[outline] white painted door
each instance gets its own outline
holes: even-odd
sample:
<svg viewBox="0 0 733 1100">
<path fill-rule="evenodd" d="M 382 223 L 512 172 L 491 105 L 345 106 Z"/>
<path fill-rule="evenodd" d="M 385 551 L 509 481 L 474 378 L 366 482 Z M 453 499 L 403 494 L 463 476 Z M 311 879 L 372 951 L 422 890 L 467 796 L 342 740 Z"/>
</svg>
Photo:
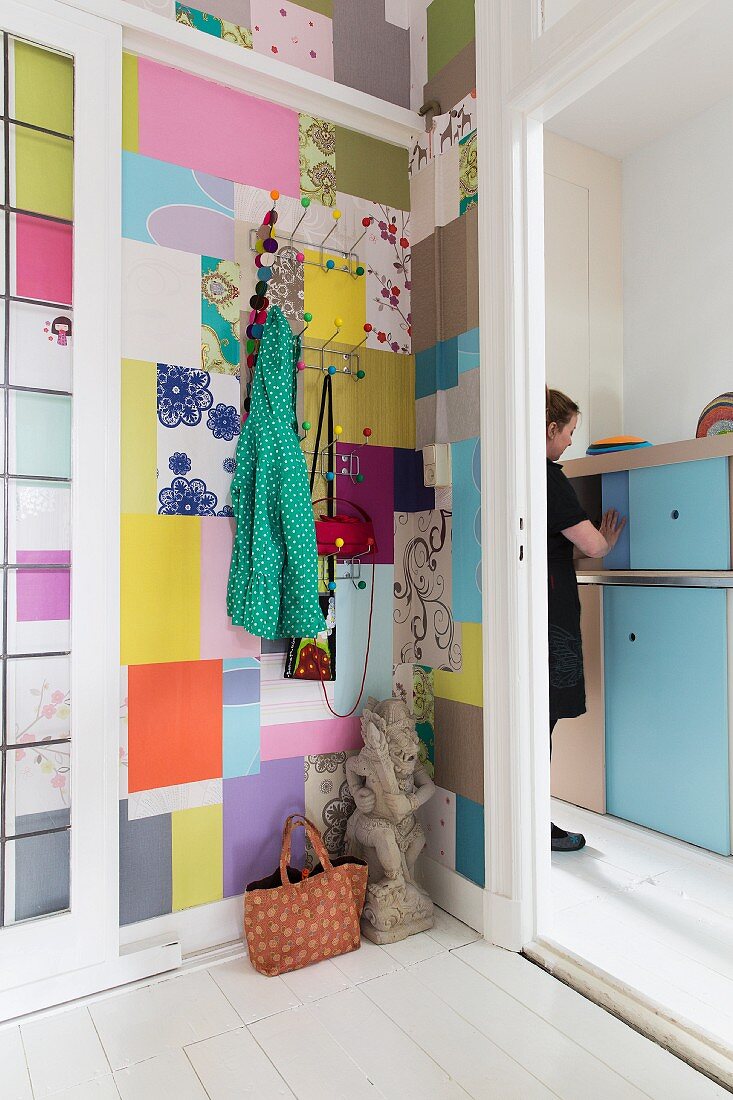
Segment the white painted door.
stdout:
<svg viewBox="0 0 733 1100">
<path fill-rule="evenodd" d="M 0 1020 L 15 1014 L 19 987 L 54 980 L 117 955 L 116 752 L 118 637 L 118 321 L 120 31 L 52 0 L 5 0 L 0 9 L 1 245 L 0 306 L 2 466 L 2 724 L 0 794 Z"/>
</svg>

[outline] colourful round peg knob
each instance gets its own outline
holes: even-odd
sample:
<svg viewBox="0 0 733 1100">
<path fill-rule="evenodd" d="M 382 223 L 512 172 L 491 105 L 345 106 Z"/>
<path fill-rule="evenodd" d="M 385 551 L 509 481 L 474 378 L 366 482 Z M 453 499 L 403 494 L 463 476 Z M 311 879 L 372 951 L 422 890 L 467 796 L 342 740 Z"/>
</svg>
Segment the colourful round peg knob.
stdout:
<svg viewBox="0 0 733 1100">
<path fill-rule="evenodd" d="M 325 476 L 326 476 L 326 480 L 329 482 L 333 481 L 335 479 L 335 475 L 333 471 L 328 471 Z"/>
<path fill-rule="evenodd" d="M 311 429 L 311 423 L 307 421 L 303 421 L 305 422 L 302 422 L 302 426 L 303 430 L 307 432 Z"/>
<path fill-rule="evenodd" d="M 264 214 L 262 225 L 270 225 L 271 219 L 271 212 L 269 211 Z"/>
<path fill-rule="evenodd" d="M 270 223 L 273 227 L 278 219 L 278 214 L 274 209 L 269 213 Z M 274 229 L 272 231 L 274 234 Z"/>
<path fill-rule="evenodd" d="M 343 325 L 343 320 L 340 316 L 336 316 L 334 319 L 334 324 L 337 329 L 340 329 Z"/>
<path fill-rule="evenodd" d="M 372 324 L 368 322 L 364 324 L 363 329 L 365 333 L 369 333 L 373 331 L 373 327 Z"/>
<path fill-rule="evenodd" d="M 371 225 L 372 219 L 370 216 L 365 216 L 362 220 L 362 226 L 366 228 L 367 228 Z"/>
<path fill-rule="evenodd" d="M 364 275 L 365 274 L 365 270 L 363 266 L 362 265 L 358 265 L 355 270 L 356 275 L 360 277 Z"/>
<path fill-rule="evenodd" d="M 303 371 L 306 369 L 306 365 L 304 361 L 300 360 L 297 364 L 297 370 L 299 371 Z"/>
<path fill-rule="evenodd" d="M 304 312 L 303 316 L 304 322 L 309 323 L 312 321 L 313 317 L 312 313 L 308 312 Z"/>
<path fill-rule="evenodd" d="M 371 549 L 374 545 L 374 540 L 372 537 L 368 537 L 367 540 L 367 546 Z"/>
<path fill-rule="evenodd" d="M 328 590 L 331 591 L 335 591 L 336 589 L 336 582 L 332 581 L 328 583 Z"/>
<path fill-rule="evenodd" d="M 367 587 L 366 583 L 364 580 L 360 580 L 357 585 L 358 589 L 363 590 Z"/>
<path fill-rule="evenodd" d="M 360 380 L 364 378 L 365 376 L 365 371 L 361 369 L 359 369 L 356 373 L 356 377 Z"/>
<path fill-rule="evenodd" d="M 339 537 L 335 539 L 335 545 L 337 549 L 341 549 L 343 547 L 344 543 L 344 539 Z"/>
<path fill-rule="evenodd" d="M 365 427 L 363 430 L 363 434 L 365 438 L 367 438 L 371 437 L 372 433 L 372 429 L 369 427 Z"/>
<path fill-rule="evenodd" d="M 343 432 L 343 427 L 340 425 L 336 425 L 334 428 L 334 435 L 336 436 L 340 436 Z"/>
<path fill-rule="evenodd" d="M 272 198 L 274 202 L 275 201 L 280 198 L 280 192 L 277 190 L 271 190 L 270 194 L 271 200 Z"/>
<path fill-rule="evenodd" d="M 341 213 L 338 209 L 334 209 L 333 213 L 333 217 L 335 221 L 338 221 L 341 217 Z"/>
<path fill-rule="evenodd" d="M 355 480 L 356 482 L 360 484 L 364 481 L 364 475 L 360 473 L 356 475 Z"/>
<path fill-rule="evenodd" d="M 325 265 L 327 270 L 333 270 L 335 266 L 335 262 L 331 259 L 330 259 L 326 261 L 326 265 Z"/>
<path fill-rule="evenodd" d="M 300 201 L 303 208 L 307 209 L 310 205 L 311 201 L 309 197 L 303 196 Z"/>
<path fill-rule="evenodd" d="M 330 376 L 334 376 L 337 372 L 337 368 L 333 365 L 328 367 L 328 373 Z"/>
</svg>

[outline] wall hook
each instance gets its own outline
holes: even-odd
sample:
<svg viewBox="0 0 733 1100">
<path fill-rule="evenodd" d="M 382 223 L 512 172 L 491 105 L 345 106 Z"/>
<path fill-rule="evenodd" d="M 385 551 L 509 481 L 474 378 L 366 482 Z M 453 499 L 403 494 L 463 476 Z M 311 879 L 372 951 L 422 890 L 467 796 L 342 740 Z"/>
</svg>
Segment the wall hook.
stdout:
<svg viewBox="0 0 733 1100">
<path fill-rule="evenodd" d="M 342 214 L 338 209 L 334 209 L 332 213 L 334 224 L 321 242 L 320 248 L 322 253 L 326 243 L 337 227 Z"/>
<path fill-rule="evenodd" d="M 303 196 L 300 201 L 303 209 L 303 212 L 294 227 L 289 239 L 289 244 L 292 248 L 294 238 L 297 231 L 303 221 L 307 215 L 311 200 L 307 196 Z"/>
<path fill-rule="evenodd" d="M 338 336 L 343 324 L 343 319 L 337 316 L 334 319 L 335 330 L 322 346 L 321 351 L 325 351 L 329 344 Z M 327 372 L 331 373 L 337 373 L 335 366 L 332 371 L 330 367 Z"/>
</svg>

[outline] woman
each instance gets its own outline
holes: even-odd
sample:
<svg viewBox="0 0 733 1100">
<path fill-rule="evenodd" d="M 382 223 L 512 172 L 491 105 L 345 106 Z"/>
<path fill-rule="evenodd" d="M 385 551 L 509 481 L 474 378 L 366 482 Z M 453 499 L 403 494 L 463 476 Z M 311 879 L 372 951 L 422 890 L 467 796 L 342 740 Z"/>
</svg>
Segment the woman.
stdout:
<svg viewBox="0 0 733 1100">
<path fill-rule="evenodd" d="M 573 557 L 603 558 L 615 545 L 626 523 L 614 509 L 604 513 L 599 531 L 590 521 L 557 461 L 571 444 L 579 413 L 578 405 L 562 392 L 546 388 L 546 448 L 547 470 L 548 558 L 549 692 L 550 752 L 552 754 L 552 732 L 558 719 L 577 717 L 586 711 L 580 622 L 580 605 Z M 551 846 L 553 851 L 576 851 L 585 845 L 583 834 L 567 832 L 551 823 Z"/>
</svg>

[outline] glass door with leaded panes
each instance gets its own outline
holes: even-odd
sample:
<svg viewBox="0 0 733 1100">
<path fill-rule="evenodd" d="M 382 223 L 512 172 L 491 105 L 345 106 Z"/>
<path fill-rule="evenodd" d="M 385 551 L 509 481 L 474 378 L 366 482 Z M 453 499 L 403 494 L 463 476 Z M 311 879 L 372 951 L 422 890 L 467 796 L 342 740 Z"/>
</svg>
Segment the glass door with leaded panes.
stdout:
<svg viewBox="0 0 733 1100">
<path fill-rule="evenodd" d="M 63 911 L 69 907 L 70 886 L 71 772 L 70 622 L 71 556 L 73 318 L 72 295 L 74 135 L 73 130 L 74 58 L 2 32 L 4 265 L 3 280 L 3 590 L 2 661 L 3 730 L 0 783 L 0 926 Z"/>
<path fill-rule="evenodd" d="M 105 321 L 96 316 L 104 252 L 94 234 L 110 227 L 104 203 L 114 201 L 114 191 L 96 196 L 90 182 L 95 161 L 103 165 L 98 184 L 104 189 L 104 153 L 114 121 L 90 97 L 103 95 L 106 78 L 96 52 L 106 36 L 101 22 L 75 13 L 67 18 L 55 0 L 39 0 L 46 18 L 15 0 L 0 10 L 0 179 L 2 268 L 0 272 L 0 373 L 3 412 L 0 418 L 2 598 L 0 669 L 0 1020 L 12 1013 L 12 996 L 3 991 L 105 960 L 105 938 L 115 906 L 94 881 L 102 875 L 107 893 L 115 887 L 110 879 L 109 778 L 109 716 L 107 678 L 115 654 L 105 610 L 113 605 L 117 582 L 104 588 L 117 566 L 101 559 L 111 542 L 104 490 L 109 458 L 109 434 L 116 431 L 107 384 L 103 336 L 93 330 Z M 110 490 L 111 509 L 116 508 L 116 491 Z M 101 148 L 88 148 L 95 133 Z"/>
</svg>

